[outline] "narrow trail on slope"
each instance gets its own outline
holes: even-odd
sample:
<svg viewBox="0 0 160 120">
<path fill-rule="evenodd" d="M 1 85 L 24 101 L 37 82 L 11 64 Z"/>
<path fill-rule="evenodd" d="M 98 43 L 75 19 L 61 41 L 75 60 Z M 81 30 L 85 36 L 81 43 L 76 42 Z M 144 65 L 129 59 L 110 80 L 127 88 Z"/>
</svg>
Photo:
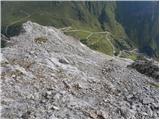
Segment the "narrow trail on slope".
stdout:
<svg viewBox="0 0 160 120">
<path fill-rule="evenodd" d="M 134 49 L 129 51 L 125 50 L 122 50 L 118 52 L 120 53 L 116 56 L 119 57 L 123 54 L 121 53 L 124 52 L 134 53 L 134 51 L 138 50 L 136 48 Z"/>
<path fill-rule="evenodd" d="M 78 31 L 90 33 L 92 32 L 85 30 L 70 30 L 68 31 L 64 31 L 67 32 L 78 32 Z M 66 28 L 66 30 L 67 30 L 67 29 Z"/>
<path fill-rule="evenodd" d="M 109 38 L 108 40 L 108 35 L 111 34 L 107 31 L 101 32 L 93 32 L 85 30 L 83 30 L 79 29 L 81 30 L 75 29 L 73 31 L 72 27 L 70 26 L 62 28 L 58 28 L 64 32 L 84 32 L 89 33 L 88 37 L 87 35 L 86 38 L 88 41 L 90 37 L 95 34 L 106 34 L 106 39 L 110 44 L 112 47 L 113 52 L 112 50 L 113 55 L 111 56 L 115 57 L 119 57 L 118 58 L 122 55 L 122 52 L 126 52 L 126 51 L 127 50 L 120 50 L 118 55 L 116 56 L 114 55 L 116 52 L 115 46 L 113 44 Z M 130 52 L 131 53 L 135 51 L 136 49 L 137 51 L 136 47 L 135 49 L 128 51 L 127 52 Z M 96 40 L 95 44 L 97 42 Z M 72 30 L 70 30 L 71 28 Z"/>
<path fill-rule="evenodd" d="M 112 56 L 114 57 L 116 55 L 114 55 L 116 51 L 115 52 L 115 47 L 114 46 L 110 40 L 109 38 L 108 40 L 108 32 L 106 35 L 106 38 L 112 47 L 113 51 L 112 50 L 113 54 Z"/>
<path fill-rule="evenodd" d="M 63 31 L 69 30 L 73 27 L 69 26 L 68 27 L 58 28 Z"/>
<path fill-rule="evenodd" d="M 86 38 L 88 40 L 90 36 L 94 35 L 92 34 L 94 33 L 90 33 Z"/>
<path fill-rule="evenodd" d="M 111 41 L 107 38 L 109 33 L 108 31 L 100 32 L 93 32 L 85 30 L 69 30 L 73 27 L 69 26 L 67 27 L 61 28 L 59 29 L 65 32 L 76 32 L 80 31 L 81 32 L 86 32 L 90 34 L 86 37 L 87 41 L 92 35 L 97 34 L 106 34 L 106 38 L 109 43 L 111 44 L 113 51 L 112 50 L 113 56 L 114 58 L 115 48 Z M 96 42 L 97 42 L 97 41 L 96 40 Z"/>
<path fill-rule="evenodd" d="M 14 21 L 10 24 L 6 26 L 5 32 L 8 37 L 8 33 L 7 32 L 9 27 L 13 25 L 26 19 L 32 16 L 30 14 L 26 12 L 21 10 L 20 12 L 25 14 L 27 16 L 25 17 L 24 17 L 18 20 Z"/>
</svg>

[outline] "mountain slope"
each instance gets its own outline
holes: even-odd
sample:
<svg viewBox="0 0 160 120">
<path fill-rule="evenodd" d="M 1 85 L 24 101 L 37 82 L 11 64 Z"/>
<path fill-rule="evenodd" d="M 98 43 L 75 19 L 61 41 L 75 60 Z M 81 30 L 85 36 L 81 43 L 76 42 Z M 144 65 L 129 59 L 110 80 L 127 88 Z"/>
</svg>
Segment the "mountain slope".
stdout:
<svg viewBox="0 0 160 120">
<path fill-rule="evenodd" d="M 123 26 L 127 34 L 131 40 L 132 41 L 134 41 L 141 52 L 146 53 L 151 56 L 158 56 L 159 48 L 159 27 L 158 29 L 159 23 L 159 3 L 157 2 L 149 1 L 147 2 L 118 2 L 117 9 L 118 13 L 117 18 L 119 21 Z"/>
<path fill-rule="evenodd" d="M 159 98 L 158 89 L 154 86 L 158 84 L 156 80 L 139 73 L 134 69 L 128 67 L 133 61 L 128 59 L 116 58 L 94 51 L 84 45 L 78 40 L 65 35 L 62 31 L 53 27 L 40 26 L 39 24 L 28 21 L 22 25 L 23 31 L 17 36 L 11 37 L 10 44 L 6 47 L 2 49 L 1 72 L 2 70 L 1 79 L 1 106 L 2 104 L 1 115 L 2 118 L 66 118 L 108 118 L 158 118 L 159 114 Z"/>
<path fill-rule="evenodd" d="M 36 22 L 43 25 L 48 25 L 58 27 L 66 27 L 70 26 L 75 29 L 89 30 L 89 31 L 93 32 L 110 31 L 113 37 L 112 43 L 116 46 L 116 52 L 118 53 L 123 50 L 131 50 L 135 48 L 138 48 L 140 52 L 144 53 L 150 56 L 158 58 L 159 52 L 159 46 L 158 41 L 159 43 L 158 16 L 158 8 L 159 4 L 155 1 L 143 2 L 112 2 L 108 1 L 92 2 L 93 1 L 87 2 L 82 1 L 80 2 L 57 2 L 53 1 L 45 2 L 41 1 L 37 2 L 6 2 L 2 1 L 2 33 L 11 36 L 19 33 L 20 28 L 21 24 L 28 20 Z M 104 52 L 108 49 L 111 51 L 111 46 L 106 44 L 106 48 L 102 51 L 99 48 L 98 51 Z M 81 40 L 84 34 L 78 33 L 78 36 Z M 101 47 L 100 44 L 94 44 L 97 46 Z M 111 54 L 109 52 L 106 54 Z M 101 40 L 104 41 L 105 39 Z"/>
</svg>

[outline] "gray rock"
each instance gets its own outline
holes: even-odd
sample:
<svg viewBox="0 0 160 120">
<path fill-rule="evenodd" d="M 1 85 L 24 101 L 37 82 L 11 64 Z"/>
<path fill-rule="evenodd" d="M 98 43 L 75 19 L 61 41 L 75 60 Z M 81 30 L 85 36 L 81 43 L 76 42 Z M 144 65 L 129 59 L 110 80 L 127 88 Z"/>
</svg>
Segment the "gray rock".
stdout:
<svg viewBox="0 0 160 120">
<path fill-rule="evenodd" d="M 59 59 L 59 62 L 65 64 L 69 64 L 69 62 L 65 59 Z"/>
<path fill-rule="evenodd" d="M 150 98 L 144 98 L 143 100 L 143 104 L 147 104 L 154 103 L 154 99 Z"/>
<path fill-rule="evenodd" d="M 2 48 L 2 61 L 3 65 L 1 69 L 3 69 L 1 84 L 1 101 L 2 99 L 1 114 L 1 118 L 33 118 L 37 119 L 62 118 L 74 118 L 79 119 L 94 118 L 98 119 L 127 118 L 158 118 L 159 104 L 158 106 L 159 98 L 159 91 L 155 87 L 151 87 L 149 83 L 155 80 L 151 77 L 146 76 L 133 69 L 128 68 L 127 65 L 133 64 L 130 59 L 116 58 L 94 51 L 83 45 L 79 41 L 74 38 L 67 36 L 59 30 L 53 27 L 47 27 L 28 21 L 22 25 L 25 32 L 17 36 L 9 38 L 17 44 L 9 47 Z M 40 44 L 35 43 L 35 38 L 44 38 L 44 37 L 48 40 Z M 158 69 L 153 66 L 150 70 L 149 74 L 153 73 L 154 69 Z"/>
<path fill-rule="evenodd" d="M 51 95 L 53 93 L 51 91 L 47 91 L 46 93 L 47 95 Z"/>
<path fill-rule="evenodd" d="M 59 110 L 59 107 L 55 106 L 52 106 L 52 109 L 57 110 Z"/>
<path fill-rule="evenodd" d="M 154 103 L 153 101 L 152 105 L 156 108 L 159 108 L 159 104 L 158 103 Z"/>
<path fill-rule="evenodd" d="M 21 118 L 26 119 L 30 118 L 31 111 L 26 111 L 28 112 L 23 113 L 21 117 Z"/>
</svg>

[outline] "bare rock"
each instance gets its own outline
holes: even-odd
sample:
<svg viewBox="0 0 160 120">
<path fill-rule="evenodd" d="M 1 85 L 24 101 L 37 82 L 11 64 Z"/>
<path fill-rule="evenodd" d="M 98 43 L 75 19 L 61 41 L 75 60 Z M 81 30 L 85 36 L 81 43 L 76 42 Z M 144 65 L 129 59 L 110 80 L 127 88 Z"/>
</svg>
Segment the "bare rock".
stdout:
<svg viewBox="0 0 160 120">
<path fill-rule="evenodd" d="M 147 104 L 154 103 L 154 99 L 150 98 L 144 98 L 143 100 L 143 104 Z"/>
<path fill-rule="evenodd" d="M 9 47 L 2 48 L 2 65 L 1 96 L 2 103 L 1 110 L 1 117 L 10 119 L 25 118 L 25 119 L 32 118 L 38 119 L 61 118 L 70 118 L 80 119 L 93 118 L 97 119 L 122 118 L 158 118 L 159 114 L 159 90 L 155 87 L 151 87 L 151 84 L 155 78 L 144 75 L 133 69 L 128 68 L 127 65 L 132 64 L 132 61 L 127 59 L 113 57 L 94 51 L 83 45 L 77 39 L 65 35 L 61 30 L 51 27 L 44 26 L 28 21 L 22 25 L 24 32 L 17 36 L 12 37 L 9 39 L 14 40 L 15 44 Z M 155 77 L 158 71 L 157 67 L 148 63 L 140 62 L 133 65 L 145 74 L 148 74 Z"/>
<path fill-rule="evenodd" d="M 59 59 L 59 62 L 65 64 L 69 64 L 69 62 L 65 59 Z"/>
</svg>

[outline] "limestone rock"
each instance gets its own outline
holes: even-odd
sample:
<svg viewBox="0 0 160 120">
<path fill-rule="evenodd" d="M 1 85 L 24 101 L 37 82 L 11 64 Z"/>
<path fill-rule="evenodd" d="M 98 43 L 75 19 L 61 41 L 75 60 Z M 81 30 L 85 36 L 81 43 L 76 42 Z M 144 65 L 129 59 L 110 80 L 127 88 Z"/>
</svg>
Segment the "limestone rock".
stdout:
<svg viewBox="0 0 160 120">
<path fill-rule="evenodd" d="M 10 40 L 15 44 L 2 48 L 2 57 L 1 64 L 2 62 L 1 72 L 2 70 L 1 79 L 1 118 L 15 119 L 22 118 L 28 119 L 29 118 L 42 119 L 57 118 L 80 119 L 93 118 L 97 119 L 126 118 L 138 119 L 139 118 L 159 118 L 159 92 L 158 88 L 149 83 L 155 83 L 155 78 L 149 77 L 140 73 L 137 71 L 126 66 L 133 64 L 133 61 L 127 59 L 112 57 L 92 50 L 87 47 L 74 38 L 66 35 L 60 30 L 53 27 L 44 26 L 28 21 L 22 25 L 24 32 L 19 34 L 18 36 L 11 37 Z M 155 76 L 153 73 L 159 69 L 156 67 L 145 63 L 144 67 L 139 68 L 146 73 L 146 69 L 150 69 L 147 74 L 151 74 Z"/>
</svg>

